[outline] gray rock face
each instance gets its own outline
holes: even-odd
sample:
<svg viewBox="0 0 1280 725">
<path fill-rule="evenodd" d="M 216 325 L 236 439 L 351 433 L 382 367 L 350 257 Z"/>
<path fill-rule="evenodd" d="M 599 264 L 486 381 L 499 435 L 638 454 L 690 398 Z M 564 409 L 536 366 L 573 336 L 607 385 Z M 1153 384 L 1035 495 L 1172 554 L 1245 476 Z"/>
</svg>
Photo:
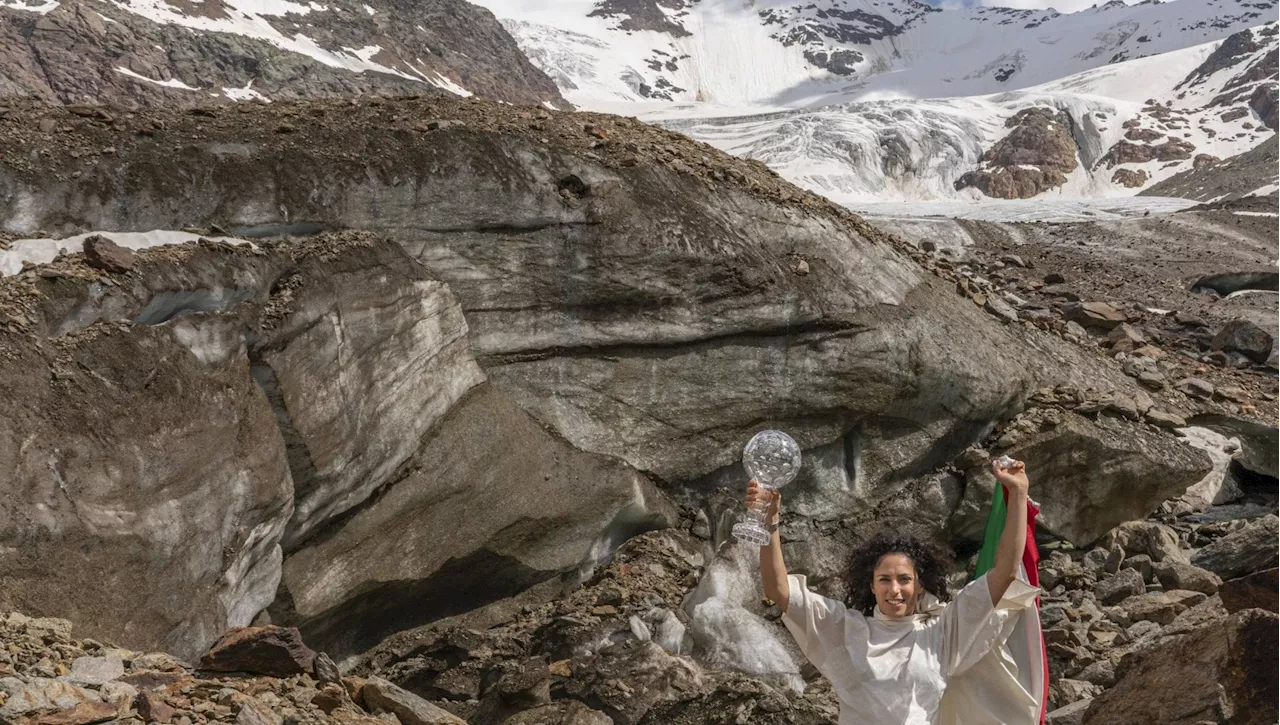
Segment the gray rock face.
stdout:
<svg viewBox="0 0 1280 725">
<path fill-rule="evenodd" d="M 260 335 L 254 350 L 254 377 L 271 398 L 286 437 L 295 484 L 295 511 L 281 543 L 290 551 L 328 521 L 366 500 L 377 488 L 391 480 L 416 451 L 425 432 L 436 426 L 466 393 L 486 378 L 471 356 L 463 313 L 446 285 L 413 268 L 397 250 L 372 250 L 373 259 L 348 257 L 326 260 L 324 274 L 310 277 L 306 297 L 296 300 Z"/>
<path fill-rule="evenodd" d="M 0 609 L 17 609 L 79 619 L 88 635 L 127 638 L 132 643 L 194 656 L 229 624 L 244 624 L 274 597 L 281 557 L 278 542 L 292 507 L 292 486 L 282 441 L 266 398 L 248 375 L 250 365 L 240 323 L 217 315 L 158 316 L 126 330 L 114 323 L 66 332 L 73 319 L 94 316 L 92 297 L 107 298 L 126 319 L 140 310 L 112 288 L 93 283 L 78 286 L 84 300 L 44 286 L 45 310 L 32 310 L 39 328 L 35 337 L 4 336 L 0 381 L 0 464 L 9 474 L 0 485 L 0 545 L 9 553 L 0 562 Z"/>
<path fill-rule="evenodd" d="M 108 1 L 70 0 L 43 14 L 0 6 L 0 94 L 71 104 L 96 103 L 128 107 L 205 105 L 258 95 L 272 99 L 343 97 L 365 94 L 448 94 L 450 86 L 493 100 L 526 105 L 551 104 L 568 107 L 551 80 L 531 64 L 490 12 L 461 0 L 338 2 L 313 7 L 304 14 L 263 14 L 254 18 L 287 38 L 301 34 L 332 59 L 328 62 L 245 33 L 222 6 L 170 6 L 174 13 L 223 32 L 194 31 L 178 23 L 160 24 Z M 373 46 L 379 50 L 364 63 L 349 50 Z M 365 73 L 350 69 L 372 65 Z"/>
<path fill-rule="evenodd" d="M 1278 545 L 1277 540 L 1279 519 L 1273 513 L 1252 520 L 1243 527 L 1230 533 L 1195 553 L 1190 563 L 1214 573 L 1224 580 L 1234 578 L 1276 566 Z"/>
<path fill-rule="evenodd" d="M 285 560 L 280 602 L 272 607 L 272 620 L 299 625 L 306 641 L 339 657 L 363 651 L 397 630 L 473 609 L 567 572 L 573 584 L 619 544 L 642 530 L 672 525 L 676 511 L 646 479 L 618 461 L 577 451 L 546 431 L 493 386 L 483 386 L 461 403 L 425 439 L 410 473 L 315 540 L 306 543 Z"/>
<path fill-rule="evenodd" d="M 676 514 L 648 481 L 620 462 L 574 451 L 491 388 L 464 397 L 483 377 L 470 352 L 460 310 L 447 289 L 394 245 L 360 234 L 259 249 L 208 244 L 143 252 L 126 286 L 29 275 L 7 279 L 0 293 L 34 284 L 31 334 L 4 337 L 6 404 L 36 406 L 4 415 L 5 441 L 18 431 L 45 431 L 34 446 L 0 448 L 0 458 L 16 472 L 3 499 L 4 545 L 22 553 L 4 563 L 3 605 L 82 617 L 88 633 L 150 643 L 193 658 L 228 626 L 245 625 L 275 598 L 281 579 L 282 541 L 291 541 L 280 622 L 302 625 L 308 640 L 339 654 L 402 627 L 564 574 L 577 578 L 638 530 L 671 524 Z M 382 615 L 363 630 L 343 618 L 372 609 Z M 423 536 L 418 555 L 403 557 L 407 530 Z M 89 269 L 74 258 L 53 265 L 69 276 Z M 153 612 L 151 628 L 138 631 L 137 612 Z M 448 590 L 438 607 L 414 598 Z M 112 559 L 83 557 L 78 543 Z M 116 390 L 134 390 L 125 411 Z M 44 565 L 61 567 L 56 587 Z M 102 572 L 133 578 L 123 587 Z M 153 369 L 137 371 L 137 360 L 154 360 Z M 306 514 L 293 517 L 295 498 Z"/>
</svg>

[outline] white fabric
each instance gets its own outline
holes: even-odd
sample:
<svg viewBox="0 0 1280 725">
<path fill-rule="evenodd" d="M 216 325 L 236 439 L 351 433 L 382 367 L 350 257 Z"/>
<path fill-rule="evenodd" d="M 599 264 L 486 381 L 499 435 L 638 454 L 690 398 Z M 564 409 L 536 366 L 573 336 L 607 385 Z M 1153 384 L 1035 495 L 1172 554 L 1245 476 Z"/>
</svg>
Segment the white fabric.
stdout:
<svg viewBox="0 0 1280 725">
<path fill-rule="evenodd" d="M 985 575 L 963 587 L 951 604 L 943 606 L 927 594 L 916 615 L 892 619 L 876 610 L 872 618 L 847 609 L 844 604 L 809 591 L 805 576 L 789 575 L 788 607 L 782 619 L 808 659 L 830 680 L 840 702 L 839 725 L 954 725 L 940 718 L 943 696 L 949 681 L 973 667 L 1008 638 L 1019 610 L 1033 608 L 1038 589 L 1015 580 L 999 604 L 993 608 Z"/>
</svg>

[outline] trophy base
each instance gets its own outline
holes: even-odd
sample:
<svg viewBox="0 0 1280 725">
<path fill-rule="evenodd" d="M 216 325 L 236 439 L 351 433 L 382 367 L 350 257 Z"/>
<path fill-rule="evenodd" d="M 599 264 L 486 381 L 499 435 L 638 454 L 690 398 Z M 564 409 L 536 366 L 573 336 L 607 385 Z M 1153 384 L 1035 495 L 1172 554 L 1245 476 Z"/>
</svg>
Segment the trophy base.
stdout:
<svg viewBox="0 0 1280 725">
<path fill-rule="evenodd" d="M 767 546 L 770 544 L 772 537 L 771 533 L 753 522 L 741 522 L 733 526 L 731 532 L 740 544 L 761 547 Z"/>
</svg>

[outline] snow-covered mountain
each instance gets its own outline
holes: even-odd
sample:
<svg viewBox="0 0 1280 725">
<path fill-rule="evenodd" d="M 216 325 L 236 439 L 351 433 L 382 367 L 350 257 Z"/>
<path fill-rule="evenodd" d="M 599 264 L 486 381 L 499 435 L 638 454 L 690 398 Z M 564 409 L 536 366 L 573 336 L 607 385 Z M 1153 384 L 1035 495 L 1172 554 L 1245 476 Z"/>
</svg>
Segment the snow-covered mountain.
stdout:
<svg viewBox="0 0 1280 725">
<path fill-rule="evenodd" d="M 1185 169 L 1249 150 L 1273 132 L 1276 77 L 1276 0 L 1181 0 L 1127 5 L 1118 0 L 1077 13 L 986 8 L 944 10 L 913 0 L 808 0 L 478 0 L 496 14 L 528 56 L 556 82 L 567 99 L 585 108 L 623 113 L 657 121 L 733 153 L 760 159 L 799 184 L 843 202 L 952 198 L 1127 195 Z"/>
</svg>

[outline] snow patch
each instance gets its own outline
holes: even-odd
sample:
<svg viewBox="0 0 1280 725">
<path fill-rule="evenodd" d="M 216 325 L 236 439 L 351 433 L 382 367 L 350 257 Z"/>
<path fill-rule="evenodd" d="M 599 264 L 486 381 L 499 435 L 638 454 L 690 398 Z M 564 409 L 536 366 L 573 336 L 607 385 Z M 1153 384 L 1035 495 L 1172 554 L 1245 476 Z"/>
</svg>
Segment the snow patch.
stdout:
<svg viewBox="0 0 1280 725">
<path fill-rule="evenodd" d="M 34 4 L 29 4 L 28 0 L 0 0 L 0 7 L 4 7 L 12 9 L 21 10 L 42 14 L 47 14 L 57 7 L 61 4 L 56 0 L 48 0 L 44 2 L 37 2 Z"/>
<path fill-rule="evenodd" d="M 148 78 L 126 68 L 122 67 L 116 67 L 115 71 L 131 78 L 159 86 L 174 89 L 197 91 L 201 89 L 190 86 L 175 78 L 164 81 L 159 81 Z"/>
</svg>

